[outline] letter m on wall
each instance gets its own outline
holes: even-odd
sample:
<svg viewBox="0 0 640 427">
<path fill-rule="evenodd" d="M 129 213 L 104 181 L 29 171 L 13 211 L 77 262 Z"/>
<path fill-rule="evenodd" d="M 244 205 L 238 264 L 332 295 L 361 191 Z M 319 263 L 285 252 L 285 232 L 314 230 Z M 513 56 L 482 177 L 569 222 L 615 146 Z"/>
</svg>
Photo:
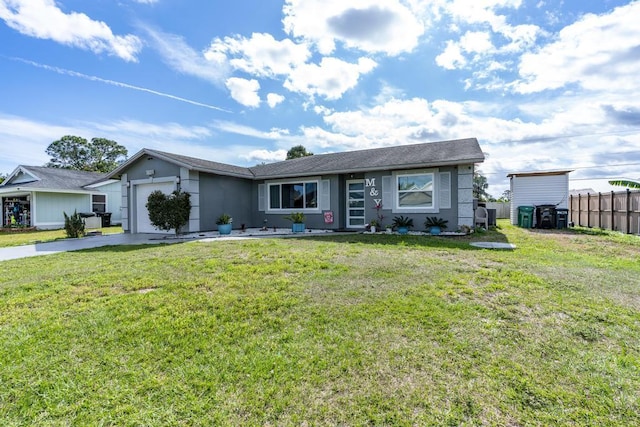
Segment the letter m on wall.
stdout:
<svg viewBox="0 0 640 427">
<path fill-rule="evenodd" d="M 365 181 L 365 187 L 375 187 L 376 184 L 375 183 L 376 178 L 366 178 Z"/>
</svg>

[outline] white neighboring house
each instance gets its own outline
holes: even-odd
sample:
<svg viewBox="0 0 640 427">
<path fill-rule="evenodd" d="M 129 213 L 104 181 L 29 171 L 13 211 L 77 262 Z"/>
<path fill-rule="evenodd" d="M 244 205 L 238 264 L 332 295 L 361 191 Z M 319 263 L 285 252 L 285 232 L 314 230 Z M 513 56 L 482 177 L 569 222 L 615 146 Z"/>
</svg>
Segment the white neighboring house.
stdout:
<svg viewBox="0 0 640 427">
<path fill-rule="evenodd" d="M 518 221 L 518 206 L 525 206 L 554 205 L 558 208 L 563 209 L 568 209 L 569 191 L 569 174 L 573 170 L 551 170 L 549 171 L 535 171 L 511 173 L 506 176 L 510 178 L 511 201 L 510 218 L 511 224 L 517 225 Z"/>
<path fill-rule="evenodd" d="M 27 226 L 42 229 L 58 229 L 64 227 L 64 214 L 82 213 L 111 214 L 111 224 L 121 224 L 121 188 L 120 181 L 105 179 L 105 174 L 64 169 L 21 165 L 16 168 L 0 186 L 0 194 L 2 210 L 2 226 Z"/>
</svg>

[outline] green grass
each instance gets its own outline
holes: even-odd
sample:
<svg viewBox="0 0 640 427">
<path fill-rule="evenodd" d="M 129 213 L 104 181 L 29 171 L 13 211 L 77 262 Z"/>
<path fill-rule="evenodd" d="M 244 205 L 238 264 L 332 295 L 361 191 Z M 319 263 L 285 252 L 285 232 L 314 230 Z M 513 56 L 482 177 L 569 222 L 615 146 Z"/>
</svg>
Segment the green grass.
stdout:
<svg viewBox="0 0 640 427">
<path fill-rule="evenodd" d="M 45 242 L 53 241 L 66 238 L 66 234 L 63 228 L 56 230 L 45 230 L 39 231 L 19 232 L 15 231 L 9 232 L 0 232 L 0 247 L 7 247 L 24 245 Z M 98 231 L 104 234 L 113 234 L 122 233 L 123 231 L 121 226 L 111 226 L 89 231 Z"/>
<path fill-rule="evenodd" d="M 374 235 L 354 235 L 106 248 L 2 262 L 0 268 L 0 422 L 1 426 L 43 425 L 527 425 L 640 425 L 640 242 L 632 236 L 518 229 L 502 222 L 499 230 L 472 237 L 452 238 Z M 475 239 L 516 243 L 515 251 L 479 250 L 467 244 Z"/>
</svg>

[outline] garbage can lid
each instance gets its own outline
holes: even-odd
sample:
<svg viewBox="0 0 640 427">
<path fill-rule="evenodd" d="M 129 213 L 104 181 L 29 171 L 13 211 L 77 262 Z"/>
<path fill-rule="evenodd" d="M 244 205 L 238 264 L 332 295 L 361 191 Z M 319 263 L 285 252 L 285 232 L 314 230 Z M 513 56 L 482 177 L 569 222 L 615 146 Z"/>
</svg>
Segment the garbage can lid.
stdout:
<svg viewBox="0 0 640 427">
<path fill-rule="evenodd" d="M 524 211 L 533 211 L 535 208 L 532 206 L 519 206 L 518 209 Z"/>
</svg>

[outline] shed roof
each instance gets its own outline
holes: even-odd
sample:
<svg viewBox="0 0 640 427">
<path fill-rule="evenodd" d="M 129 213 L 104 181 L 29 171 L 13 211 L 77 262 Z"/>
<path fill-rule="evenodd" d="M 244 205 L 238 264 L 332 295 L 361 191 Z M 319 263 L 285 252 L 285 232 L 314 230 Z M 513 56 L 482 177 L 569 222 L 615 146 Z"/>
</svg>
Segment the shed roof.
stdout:
<svg viewBox="0 0 640 427">
<path fill-rule="evenodd" d="M 568 174 L 574 170 L 547 170 L 545 171 L 534 171 L 516 172 L 507 174 L 507 177 L 511 178 L 512 177 L 538 176 L 552 176 Z"/>
</svg>

